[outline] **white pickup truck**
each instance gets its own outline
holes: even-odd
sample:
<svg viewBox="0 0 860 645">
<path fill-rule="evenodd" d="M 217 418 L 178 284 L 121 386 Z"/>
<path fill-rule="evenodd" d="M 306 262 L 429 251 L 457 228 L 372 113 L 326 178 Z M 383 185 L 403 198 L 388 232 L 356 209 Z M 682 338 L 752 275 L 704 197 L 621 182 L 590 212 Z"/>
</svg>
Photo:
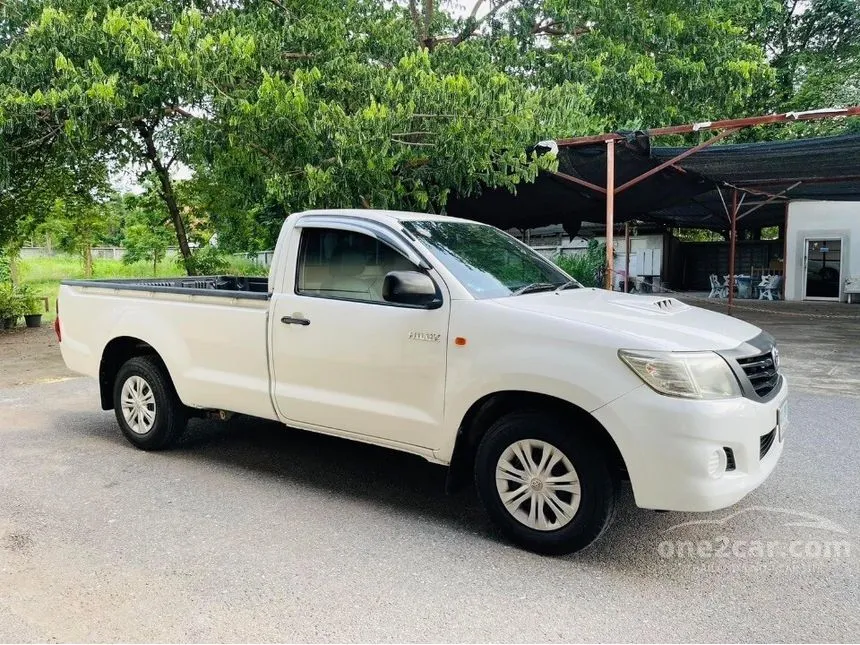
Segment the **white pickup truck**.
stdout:
<svg viewBox="0 0 860 645">
<path fill-rule="evenodd" d="M 232 412 L 280 421 L 287 425 L 402 450 L 448 466 L 450 487 L 472 477 L 489 516 L 511 540 L 533 551 L 556 554 L 579 550 L 597 539 L 611 523 L 620 482 L 629 478 L 638 507 L 679 511 L 710 511 L 732 505 L 761 484 L 774 468 L 782 452 L 787 390 L 773 338 L 750 324 L 666 297 L 629 295 L 584 287 L 528 247 L 493 227 L 469 221 L 424 214 L 362 210 L 327 210 L 295 213 L 283 225 L 268 279 L 223 276 L 173 279 L 65 281 L 60 289 L 57 331 L 68 368 L 99 379 L 102 409 L 113 409 L 123 433 L 137 448 L 164 449 L 176 441 L 192 415 Z"/>
</svg>

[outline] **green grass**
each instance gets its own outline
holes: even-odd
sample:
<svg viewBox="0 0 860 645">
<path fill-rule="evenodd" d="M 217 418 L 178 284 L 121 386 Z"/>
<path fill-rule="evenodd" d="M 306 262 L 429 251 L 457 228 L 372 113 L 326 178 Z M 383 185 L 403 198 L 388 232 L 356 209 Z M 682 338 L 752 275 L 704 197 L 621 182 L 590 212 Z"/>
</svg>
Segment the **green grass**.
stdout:
<svg viewBox="0 0 860 645">
<path fill-rule="evenodd" d="M 49 311 L 43 315 L 43 321 L 52 322 L 56 316 L 56 299 L 61 279 L 84 279 L 84 270 L 82 261 L 76 256 L 58 255 L 50 258 L 31 258 L 21 260 L 19 264 L 21 282 L 30 286 L 38 296 L 50 298 Z M 109 278 L 177 277 L 185 274 L 176 265 L 172 257 L 159 264 L 154 276 L 152 266 L 149 262 L 125 264 L 120 260 L 94 259 L 93 279 Z M 265 275 L 265 271 L 247 259 L 228 257 L 230 266 L 224 273 L 232 275 Z"/>
</svg>

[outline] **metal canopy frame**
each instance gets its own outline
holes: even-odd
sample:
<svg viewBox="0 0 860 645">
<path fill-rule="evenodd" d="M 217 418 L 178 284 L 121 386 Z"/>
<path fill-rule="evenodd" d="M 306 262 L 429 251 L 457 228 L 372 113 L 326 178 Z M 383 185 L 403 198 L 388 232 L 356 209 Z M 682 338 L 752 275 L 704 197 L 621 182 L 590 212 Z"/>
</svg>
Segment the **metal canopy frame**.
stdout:
<svg viewBox="0 0 860 645">
<path fill-rule="evenodd" d="M 606 270 L 604 284 L 605 289 L 612 289 L 614 276 L 613 238 L 615 221 L 614 214 L 615 196 L 670 167 L 683 171 L 680 167 L 675 166 L 678 162 L 716 143 L 741 129 L 763 125 L 809 121 L 860 116 L 860 105 L 847 108 L 828 108 L 799 112 L 794 112 L 664 127 L 646 130 L 644 134 L 650 137 L 711 131 L 718 132 L 705 141 L 678 154 L 619 186 L 615 186 L 615 145 L 626 138 L 623 134 L 613 133 L 556 140 L 557 147 L 572 147 L 606 143 L 606 187 L 560 172 L 552 173 L 558 178 L 605 196 L 606 204 Z M 733 303 L 735 247 L 736 243 L 737 220 L 778 199 L 788 200 L 785 194 L 803 183 L 821 183 L 860 179 L 856 177 L 814 177 L 756 181 L 758 180 L 740 181 L 724 185 L 732 190 L 731 210 L 728 214 L 730 226 L 729 308 Z M 758 202 L 743 214 L 738 214 L 747 194 L 765 198 L 764 202 Z M 786 189 L 773 193 L 743 187 L 744 182 L 754 186 L 769 185 L 781 186 L 790 184 Z M 625 226 L 625 248 L 629 249 L 629 226 Z M 625 273 L 624 288 L 626 292 L 628 280 Z M 629 264 L 629 251 L 626 258 Z"/>
</svg>

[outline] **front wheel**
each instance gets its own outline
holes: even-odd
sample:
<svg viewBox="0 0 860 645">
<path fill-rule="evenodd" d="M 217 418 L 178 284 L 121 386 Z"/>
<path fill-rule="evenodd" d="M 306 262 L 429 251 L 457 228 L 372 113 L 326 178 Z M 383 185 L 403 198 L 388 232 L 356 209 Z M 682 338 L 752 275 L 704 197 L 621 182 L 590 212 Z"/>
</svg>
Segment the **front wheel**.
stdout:
<svg viewBox="0 0 860 645">
<path fill-rule="evenodd" d="M 162 363 L 152 356 L 139 356 L 128 360 L 118 371 L 114 386 L 114 408 L 118 423 L 125 437 L 135 446 L 144 450 L 156 450 L 168 448 L 180 437 L 188 421 L 185 409 L 179 400 L 172 383 Z"/>
<path fill-rule="evenodd" d="M 616 488 L 606 457 L 596 443 L 589 439 L 586 428 L 575 428 L 553 415 L 535 411 L 514 413 L 504 416 L 491 426 L 479 445 L 475 465 L 476 486 L 480 497 L 491 519 L 508 538 L 522 547 L 542 554 L 559 555 L 581 550 L 601 536 L 609 526 L 614 516 Z"/>
</svg>

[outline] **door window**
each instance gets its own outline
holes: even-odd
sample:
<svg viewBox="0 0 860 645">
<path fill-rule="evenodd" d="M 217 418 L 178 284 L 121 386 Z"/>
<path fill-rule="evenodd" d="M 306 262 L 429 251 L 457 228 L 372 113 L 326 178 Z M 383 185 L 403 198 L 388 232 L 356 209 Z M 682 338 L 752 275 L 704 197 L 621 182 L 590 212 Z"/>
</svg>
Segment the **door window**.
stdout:
<svg viewBox="0 0 860 645">
<path fill-rule="evenodd" d="M 807 298 L 838 298 L 840 294 L 841 250 L 841 240 L 807 240 L 806 294 Z"/>
<path fill-rule="evenodd" d="M 304 228 L 302 232 L 298 263 L 296 290 L 299 295 L 379 302 L 385 302 L 382 296 L 382 286 L 385 275 L 391 271 L 419 270 L 407 258 L 393 248 L 371 236 L 356 232 L 337 229 L 315 228 Z"/>
</svg>

